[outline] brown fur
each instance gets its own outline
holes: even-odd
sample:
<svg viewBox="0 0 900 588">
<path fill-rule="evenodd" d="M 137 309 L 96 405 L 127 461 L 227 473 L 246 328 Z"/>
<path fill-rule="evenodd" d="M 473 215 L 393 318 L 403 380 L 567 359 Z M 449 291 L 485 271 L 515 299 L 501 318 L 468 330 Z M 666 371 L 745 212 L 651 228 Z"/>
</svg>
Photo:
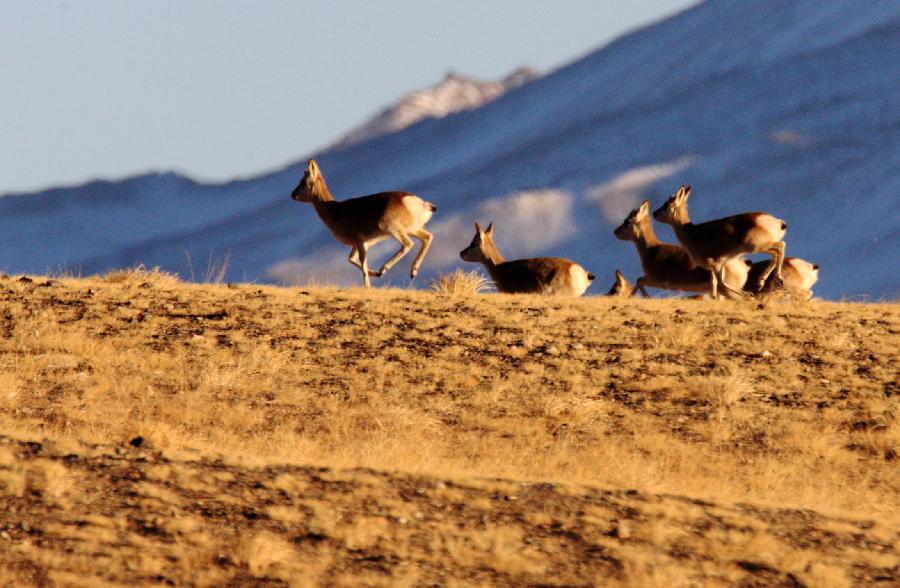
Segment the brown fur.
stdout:
<svg viewBox="0 0 900 588">
<path fill-rule="evenodd" d="M 380 277 L 412 248 L 412 236 L 422 241 L 422 247 L 412 265 L 410 274 L 413 279 L 430 246 L 432 235 L 423 228 L 437 207 L 410 193 L 398 191 L 385 192 L 339 201 L 334 199 L 316 162 L 311 159 L 301 181 L 292 193 L 292 200 L 313 204 L 318 215 L 339 242 L 352 246 L 349 261 L 363 272 L 365 286 L 370 286 L 369 276 Z M 394 237 L 401 245 L 401 249 L 385 262 L 379 271 L 369 271 L 367 263 L 367 250 L 370 245 L 387 237 Z"/>
<path fill-rule="evenodd" d="M 689 186 L 681 186 L 678 192 L 653 213 L 654 219 L 672 226 L 677 238 L 688 254 L 693 265 L 711 270 L 711 289 L 713 297 L 717 297 L 717 287 L 720 283 L 735 296 L 743 295 L 724 282 L 724 266 L 727 261 L 746 253 L 768 252 L 773 256 L 773 260 L 760 279 L 762 284 L 773 270 L 780 280 L 784 255 L 784 244 L 782 240 L 787 224 L 765 213 L 755 212 L 740 214 L 697 224 L 692 223 L 688 214 L 687 201 L 691 190 Z M 780 230 L 772 224 L 780 222 Z"/>
<path fill-rule="evenodd" d="M 644 274 L 636 282 L 635 289 L 640 291 L 644 297 L 649 297 L 645 286 L 669 290 L 691 292 L 710 292 L 710 273 L 707 269 L 695 266 L 686 250 L 679 245 L 660 243 L 653 228 L 649 213 L 649 202 L 645 200 L 639 208 L 633 210 L 625 220 L 615 231 L 615 236 L 621 240 L 629 240 L 634 243 L 640 258 Z M 727 276 L 732 283 L 737 277 L 732 274 Z M 733 284 L 739 288 L 744 284 Z"/>
<path fill-rule="evenodd" d="M 491 223 L 485 231 L 476 223 L 476 233 L 469 247 L 460 252 L 461 258 L 466 261 L 482 263 L 493 280 L 498 291 L 505 293 L 537 293 L 581 295 L 583 290 L 579 291 L 579 284 L 574 283 L 572 276 L 573 267 L 581 267 L 571 260 L 553 257 L 535 258 L 506 261 L 493 241 L 493 228 Z M 585 272 L 586 276 L 585 288 L 595 277 Z"/>
</svg>

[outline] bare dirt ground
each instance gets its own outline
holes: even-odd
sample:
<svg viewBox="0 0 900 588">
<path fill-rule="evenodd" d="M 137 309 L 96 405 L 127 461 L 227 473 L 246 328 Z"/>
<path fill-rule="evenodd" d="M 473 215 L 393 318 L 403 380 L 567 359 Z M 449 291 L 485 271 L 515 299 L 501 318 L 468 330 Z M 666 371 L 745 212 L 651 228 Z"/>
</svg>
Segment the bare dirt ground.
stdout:
<svg viewBox="0 0 900 588">
<path fill-rule="evenodd" d="M 566 301 L 531 296 L 449 295 L 424 292 L 187 285 L 157 273 L 137 271 L 84 280 L 0 279 L 0 447 L 0 584 L 17 585 L 173 584 L 178 585 L 449 585 L 453 584 L 811 586 L 900 585 L 900 412 L 897 378 L 900 305 L 866 304 L 589 299 Z"/>
</svg>

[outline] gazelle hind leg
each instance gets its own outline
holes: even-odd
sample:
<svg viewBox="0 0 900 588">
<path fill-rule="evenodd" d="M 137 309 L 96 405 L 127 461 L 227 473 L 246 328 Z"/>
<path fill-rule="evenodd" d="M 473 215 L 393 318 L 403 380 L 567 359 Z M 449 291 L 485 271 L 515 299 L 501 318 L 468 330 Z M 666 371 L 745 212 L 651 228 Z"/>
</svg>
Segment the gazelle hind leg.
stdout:
<svg viewBox="0 0 900 588">
<path fill-rule="evenodd" d="M 370 272 L 370 274 L 376 277 L 380 277 L 408 253 L 413 248 L 413 242 L 406 234 L 398 232 L 392 232 L 391 236 L 399 242 L 401 247 L 395 254 L 384 263 L 380 270 L 376 272 Z"/>
<path fill-rule="evenodd" d="M 433 235 L 423 228 L 412 234 L 422 242 L 422 246 L 411 267 L 410 274 L 410 278 L 415 278 L 418 272 L 419 268 L 432 244 L 433 239 Z"/>
</svg>

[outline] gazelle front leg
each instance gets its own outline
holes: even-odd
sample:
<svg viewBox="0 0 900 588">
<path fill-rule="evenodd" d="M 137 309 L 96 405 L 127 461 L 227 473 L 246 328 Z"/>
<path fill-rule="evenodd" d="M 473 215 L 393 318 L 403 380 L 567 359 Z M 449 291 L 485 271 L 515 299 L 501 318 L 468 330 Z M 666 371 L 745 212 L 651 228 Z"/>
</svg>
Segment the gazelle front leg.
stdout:
<svg viewBox="0 0 900 588">
<path fill-rule="evenodd" d="M 365 242 L 358 242 L 355 248 L 358 254 L 359 266 L 363 274 L 365 287 L 369 289 L 370 285 L 369 271 L 367 264 L 367 247 Z"/>
<path fill-rule="evenodd" d="M 351 249 L 348 259 L 350 263 L 362 271 L 362 264 L 360 263 L 358 251 L 357 247 L 353 246 Z"/>
<path fill-rule="evenodd" d="M 410 274 L 411 279 L 415 278 L 418 272 L 419 268 L 432 244 L 433 239 L 433 235 L 425 229 L 421 229 L 413 235 L 422 242 L 422 246 L 411 267 Z"/>
<path fill-rule="evenodd" d="M 725 297 L 739 299 L 743 299 L 744 297 L 743 293 L 736 290 L 727 283 L 724 278 L 725 268 L 724 264 L 712 272 L 716 282 L 720 283 L 725 292 L 726 292 Z M 716 299 L 716 291 L 714 286 L 713 293 L 713 298 Z"/>
<path fill-rule="evenodd" d="M 718 283 L 717 272 L 716 270 L 710 270 L 710 290 L 711 296 L 714 301 L 718 299 L 717 287 Z"/>
</svg>

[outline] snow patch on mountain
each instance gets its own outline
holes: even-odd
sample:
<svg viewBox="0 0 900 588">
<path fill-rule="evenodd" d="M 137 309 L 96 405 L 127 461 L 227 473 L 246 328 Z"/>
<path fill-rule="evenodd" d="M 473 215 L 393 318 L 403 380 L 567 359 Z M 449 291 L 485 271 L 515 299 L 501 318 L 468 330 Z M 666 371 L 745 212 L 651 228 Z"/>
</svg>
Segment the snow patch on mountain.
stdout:
<svg viewBox="0 0 900 588">
<path fill-rule="evenodd" d="M 342 148 L 361 143 L 379 136 L 397 132 L 425 119 L 433 119 L 442 118 L 454 113 L 474 109 L 498 98 L 510 90 L 537 79 L 539 75 L 535 69 L 526 66 L 520 68 L 498 81 L 483 81 L 459 75 L 452 71 L 447 73 L 444 79 L 434 86 L 407 94 L 396 103 L 386 108 L 364 123 L 354 128 L 337 141 L 333 148 Z"/>
<path fill-rule="evenodd" d="M 649 189 L 660 180 L 671 177 L 688 168 L 694 163 L 697 157 L 685 156 L 670 162 L 637 167 L 617 175 L 613 179 L 590 188 L 586 192 L 586 198 L 598 205 L 605 219 L 612 224 L 618 224 L 635 208 L 641 203 Z"/>
</svg>

